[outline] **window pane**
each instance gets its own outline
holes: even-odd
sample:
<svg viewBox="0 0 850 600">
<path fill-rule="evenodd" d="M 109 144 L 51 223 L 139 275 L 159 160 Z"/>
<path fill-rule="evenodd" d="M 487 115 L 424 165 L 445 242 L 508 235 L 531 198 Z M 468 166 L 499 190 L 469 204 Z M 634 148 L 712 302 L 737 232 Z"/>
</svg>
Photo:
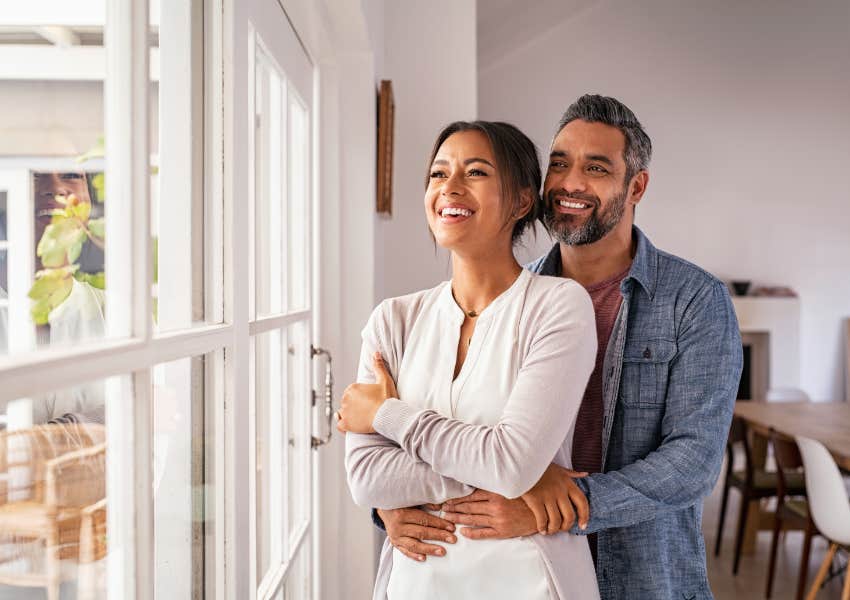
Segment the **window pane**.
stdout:
<svg viewBox="0 0 850 600">
<path fill-rule="evenodd" d="M 308 198 L 310 178 L 309 164 L 310 152 L 308 113 L 291 90 L 292 97 L 289 105 L 290 109 L 289 166 L 290 194 L 288 202 L 288 217 L 287 222 L 289 231 L 287 253 L 289 261 L 287 286 L 288 298 L 288 309 L 293 310 L 303 309 L 308 307 L 310 281 L 308 269 L 310 220 L 308 208 L 310 204 Z"/>
<path fill-rule="evenodd" d="M 309 466 L 311 446 L 311 396 L 312 390 L 310 380 L 310 345 L 306 322 L 299 322 L 287 328 L 286 353 L 286 393 L 284 400 L 287 412 L 286 427 L 288 448 L 287 469 L 287 529 L 292 547 L 292 537 L 298 534 L 301 526 L 305 525 L 309 517 L 311 482 L 309 478 Z"/>
<path fill-rule="evenodd" d="M 285 357 L 285 331 L 276 330 L 257 336 L 254 341 L 254 393 L 256 417 L 255 421 L 256 533 L 257 580 L 261 582 L 267 572 L 283 560 L 285 499 L 283 471 L 286 451 L 285 434 L 284 390 L 288 380 Z"/>
<path fill-rule="evenodd" d="M 106 598 L 108 581 L 107 556 L 111 536 L 107 534 L 107 436 L 105 406 L 120 386 L 121 378 L 93 382 L 32 398 L 21 398 L 0 404 L 0 411 L 5 429 L 0 432 L 0 580 L 0 598 L 44 598 L 60 592 L 63 599 Z M 122 395 L 121 400 L 130 405 L 133 399 Z"/>
<path fill-rule="evenodd" d="M 206 565 L 206 545 L 211 542 L 214 531 L 212 522 L 207 522 L 207 503 L 212 501 L 212 487 L 207 484 L 207 473 L 212 473 L 212 450 L 215 446 L 211 429 L 206 426 L 212 416 L 206 409 L 212 402 L 211 387 L 206 397 L 207 385 L 215 360 L 199 356 L 158 365 L 153 372 L 154 423 L 152 444 L 153 456 L 155 567 L 155 596 L 162 599 L 183 598 L 200 599 L 204 597 L 206 571 L 214 566 L 212 560 Z"/>
<path fill-rule="evenodd" d="M 7 241 L 7 192 L 0 190 L 0 241 Z"/>
<path fill-rule="evenodd" d="M 205 211 L 203 165 L 203 82 L 200 46 L 202 42 L 201 0 L 153 0 L 150 5 L 151 73 L 151 103 L 154 108 L 151 120 L 151 225 L 154 257 L 153 290 L 154 320 L 157 332 L 183 329 L 209 322 L 220 322 L 218 307 L 207 306 L 212 299 L 205 298 L 205 288 L 220 284 L 220 274 L 208 272 L 207 265 L 221 264 L 208 254 L 222 252 L 220 237 L 210 232 L 212 244 L 205 245 L 205 227 L 220 222 L 210 211 L 217 211 L 217 206 Z"/>
<path fill-rule="evenodd" d="M 288 195 L 286 191 L 287 172 L 286 121 L 286 82 L 262 52 L 258 52 L 255 97 L 257 118 L 255 164 L 255 227 L 256 235 L 255 248 L 256 314 L 261 317 L 286 311 L 285 283 L 287 279 L 285 249 L 287 245 L 287 231 L 285 218 Z"/>
<path fill-rule="evenodd" d="M 46 22 L 4 27 L 0 42 L 0 64 L 5 65 L 0 76 L 0 244 L 8 244 L 0 286 L 8 296 L 7 323 L 0 323 L 1 352 L 16 354 L 30 352 L 46 346 L 73 345 L 109 337 L 104 317 L 106 313 L 104 261 L 107 243 L 105 218 L 109 201 L 104 195 L 104 83 L 106 76 L 106 50 L 104 46 L 105 0 L 87 0 L 81 8 L 89 20 L 85 25 L 56 25 L 54 11 L 42 11 Z"/>
</svg>

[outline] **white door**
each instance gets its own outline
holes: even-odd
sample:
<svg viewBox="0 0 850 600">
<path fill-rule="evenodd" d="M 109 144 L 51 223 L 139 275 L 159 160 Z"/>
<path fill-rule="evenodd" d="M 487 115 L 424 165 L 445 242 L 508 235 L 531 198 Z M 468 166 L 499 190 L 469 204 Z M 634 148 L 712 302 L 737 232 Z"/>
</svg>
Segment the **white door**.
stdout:
<svg viewBox="0 0 850 600">
<path fill-rule="evenodd" d="M 247 179 L 240 188 L 250 191 L 246 202 L 235 202 L 234 211 L 247 210 L 248 219 L 234 220 L 237 243 L 247 245 L 247 273 L 235 276 L 246 282 L 249 341 L 247 347 L 249 359 L 244 378 L 236 377 L 237 391 L 246 377 L 248 385 L 248 418 L 235 433 L 236 440 L 245 440 L 248 450 L 248 495 L 237 496 L 230 510 L 241 511 L 241 502 L 248 501 L 249 535 L 235 537 L 237 560 L 249 559 L 248 583 L 252 594 L 259 599 L 306 599 L 312 597 L 312 553 L 314 530 L 312 519 L 312 374 L 314 318 L 312 291 L 312 153 L 314 68 L 279 4 L 271 0 L 255 0 L 239 4 L 242 13 L 236 15 L 236 41 L 247 50 L 244 66 L 247 76 L 247 120 L 236 119 L 235 139 L 247 142 Z M 236 293 L 243 293 L 237 284 Z"/>
</svg>

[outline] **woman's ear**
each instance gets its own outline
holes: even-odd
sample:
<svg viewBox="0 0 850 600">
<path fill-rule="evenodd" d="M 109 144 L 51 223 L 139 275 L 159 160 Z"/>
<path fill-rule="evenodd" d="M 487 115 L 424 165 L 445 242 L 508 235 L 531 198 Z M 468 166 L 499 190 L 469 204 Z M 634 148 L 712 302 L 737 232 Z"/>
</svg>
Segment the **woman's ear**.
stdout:
<svg viewBox="0 0 850 600">
<path fill-rule="evenodd" d="M 520 205 L 515 210 L 512 216 L 517 221 L 528 215 L 533 208 L 535 200 L 534 195 L 530 190 L 527 189 L 520 192 Z"/>
</svg>

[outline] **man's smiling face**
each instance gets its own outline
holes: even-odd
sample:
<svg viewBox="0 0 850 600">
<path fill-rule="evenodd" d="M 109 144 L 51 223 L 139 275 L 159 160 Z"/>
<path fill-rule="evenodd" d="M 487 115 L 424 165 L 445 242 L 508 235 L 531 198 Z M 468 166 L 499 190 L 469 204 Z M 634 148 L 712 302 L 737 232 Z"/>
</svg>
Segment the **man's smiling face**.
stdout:
<svg viewBox="0 0 850 600">
<path fill-rule="evenodd" d="M 624 221 L 625 207 L 629 198 L 629 185 L 624 158 L 625 136 L 618 128 L 601 123 L 574 120 L 562 128 L 553 142 L 544 185 L 544 221 L 549 231 L 558 241 L 570 245 L 591 244 L 599 240 L 619 225 L 630 227 L 633 220 L 631 215 Z"/>
</svg>

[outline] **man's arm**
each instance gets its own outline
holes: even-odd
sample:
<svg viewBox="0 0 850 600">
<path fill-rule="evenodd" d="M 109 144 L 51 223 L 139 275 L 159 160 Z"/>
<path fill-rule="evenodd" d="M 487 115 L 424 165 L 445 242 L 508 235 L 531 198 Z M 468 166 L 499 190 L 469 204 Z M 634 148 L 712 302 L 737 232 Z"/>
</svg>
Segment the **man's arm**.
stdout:
<svg viewBox="0 0 850 600">
<path fill-rule="evenodd" d="M 737 321 L 726 289 L 718 283 L 708 287 L 694 301 L 687 311 L 678 339 L 679 353 L 670 371 L 666 411 L 662 426 L 663 438 L 661 445 L 645 458 L 615 471 L 577 478 L 569 471 L 553 463 L 539 483 L 540 492 L 530 491 L 527 496 L 556 493 L 564 503 L 575 497 L 576 488 L 582 491 L 589 501 L 590 515 L 587 527 L 573 526 L 571 533 L 586 534 L 614 527 L 626 527 L 654 518 L 661 512 L 680 509 L 690 506 L 709 493 L 718 476 L 741 371 L 742 351 Z M 459 525 L 475 526 L 481 529 L 460 529 L 463 536 L 479 538 L 515 537 L 514 529 L 521 523 L 528 524 L 532 518 L 531 510 L 522 503 L 478 492 L 479 498 L 449 502 L 445 518 Z M 503 523 L 509 514 L 513 526 L 491 526 L 490 523 Z"/>
<path fill-rule="evenodd" d="M 575 480 L 590 502 L 590 519 L 586 530 L 573 529 L 573 533 L 592 533 L 604 529 L 630 526 L 654 518 L 661 512 L 678 510 L 692 505 L 710 493 L 720 471 L 725 442 L 727 438 L 742 367 L 742 348 L 737 320 L 726 288 L 717 281 L 700 293 L 686 310 L 678 337 L 678 354 L 670 368 L 665 413 L 662 423 L 662 444 L 644 458 L 615 471 L 593 474 L 586 478 Z"/>
</svg>

